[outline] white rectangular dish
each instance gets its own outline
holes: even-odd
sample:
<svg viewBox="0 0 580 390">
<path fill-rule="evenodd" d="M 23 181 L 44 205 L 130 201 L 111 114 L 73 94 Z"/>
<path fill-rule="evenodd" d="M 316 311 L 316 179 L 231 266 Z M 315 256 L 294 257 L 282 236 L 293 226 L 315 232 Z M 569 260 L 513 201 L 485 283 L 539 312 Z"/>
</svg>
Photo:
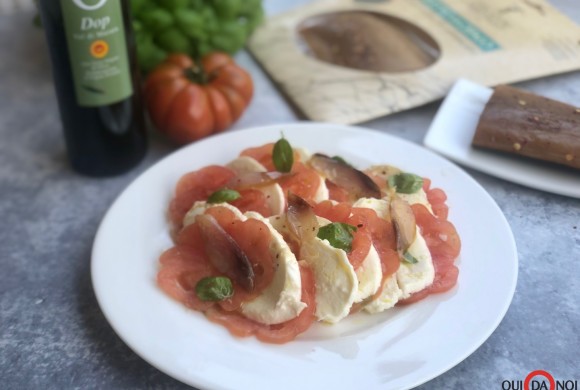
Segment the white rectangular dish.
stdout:
<svg viewBox="0 0 580 390">
<path fill-rule="evenodd" d="M 441 106 L 424 139 L 425 146 L 463 165 L 509 181 L 533 188 L 557 194 L 573 197 L 580 198 L 580 173 L 531 160 L 473 148 L 471 144 L 481 113 L 492 94 L 492 89 L 460 78 L 454 85 Z"/>
</svg>

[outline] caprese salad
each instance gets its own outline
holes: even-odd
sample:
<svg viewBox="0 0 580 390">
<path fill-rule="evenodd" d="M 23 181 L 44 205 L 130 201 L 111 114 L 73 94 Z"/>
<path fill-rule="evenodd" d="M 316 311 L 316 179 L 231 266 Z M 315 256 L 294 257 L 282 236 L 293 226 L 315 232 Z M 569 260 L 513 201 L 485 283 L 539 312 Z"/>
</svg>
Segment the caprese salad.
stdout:
<svg viewBox="0 0 580 390">
<path fill-rule="evenodd" d="M 389 165 L 373 166 L 361 172 L 339 156 L 332 157 L 292 147 L 284 137 L 276 142 L 245 150 L 236 158 L 225 166 L 212 165 L 184 175 L 177 184 L 168 212 L 175 245 L 161 254 L 157 283 L 163 291 L 189 308 L 203 312 L 210 321 L 223 325 L 235 336 L 244 337 L 252 335 L 267 343 L 286 343 L 308 329 L 315 320 L 334 324 L 354 312 L 378 313 L 399 305 L 415 302 L 429 295 L 450 290 L 457 283 L 458 269 L 454 263 L 460 252 L 460 239 L 452 223 L 447 220 L 446 194 L 440 189 L 431 188 L 429 180 Z"/>
</svg>

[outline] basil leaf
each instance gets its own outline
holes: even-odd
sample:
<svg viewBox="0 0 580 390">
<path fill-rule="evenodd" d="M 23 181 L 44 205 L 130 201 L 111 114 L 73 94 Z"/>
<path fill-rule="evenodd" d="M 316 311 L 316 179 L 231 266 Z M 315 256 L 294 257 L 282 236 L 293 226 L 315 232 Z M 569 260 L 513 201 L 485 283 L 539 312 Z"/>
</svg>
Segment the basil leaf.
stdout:
<svg viewBox="0 0 580 390">
<path fill-rule="evenodd" d="M 410 194 L 415 193 L 421 189 L 423 185 L 423 179 L 419 176 L 409 173 L 401 173 L 394 175 L 390 176 L 387 181 L 389 188 L 395 188 L 397 193 Z"/>
<path fill-rule="evenodd" d="M 335 222 L 324 226 L 319 228 L 318 232 L 317 237 L 323 240 L 328 240 L 331 246 L 349 252 L 352 250 L 353 233 L 358 229 L 356 227 L 348 224 Z"/>
<path fill-rule="evenodd" d="M 408 251 L 404 253 L 402 261 L 405 262 L 409 264 L 414 264 L 418 263 L 418 260 L 412 255 L 408 252 Z"/>
<path fill-rule="evenodd" d="M 336 155 L 337 156 L 333 156 L 332 159 L 341 163 L 352 168 L 353 166 L 340 156 Z"/>
<path fill-rule="evenodd" d="M 273 149 L 273 154 L 272 156 L 274 165 L 277 171 L 284 173 L 290 172 L 292 168 L 294 160 L 293 150 L 289 142 L 284 138 L 282 138 L 276 142 Z"/>
<path fill-rule="evenodd" d="M 220 189 L 209 196 L 206 202 L 211 204 L 220 203 L 224 203 L 233 201 L 241 197 L 240 193 L 234 190 L 228 189 Z"/>
<path fill-rule="evenodd" d="M 201 279 L 196 285 L 195 290 L 198 298 L 203 301 L 221 301 L 231 297 L 233 294 L 233 286 L 231 281 L 228 277 L 219 276 L 217 277 L 208 277 Z"/>
</svg>

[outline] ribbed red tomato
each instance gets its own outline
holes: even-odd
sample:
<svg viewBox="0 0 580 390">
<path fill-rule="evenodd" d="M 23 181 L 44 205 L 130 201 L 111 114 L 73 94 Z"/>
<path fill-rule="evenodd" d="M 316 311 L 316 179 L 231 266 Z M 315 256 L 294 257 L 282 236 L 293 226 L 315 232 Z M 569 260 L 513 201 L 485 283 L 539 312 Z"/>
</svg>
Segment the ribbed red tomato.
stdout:
<svg viewBox="0 0 580 390">
<path fill-rule="evenodd" d="M 206 55 L 197 65 L 189 56 L 182 54 L 172 54 L 147 77 L 144 88 L 145 103 L 151 119 L 159 130 L 178 143 L 187 143 L 226 129 L 238 119 L 249 104 L 253 94 L 253 83 L 249 74 L 235 63 L 229 55 L 217 52 Z"/>
</svg>

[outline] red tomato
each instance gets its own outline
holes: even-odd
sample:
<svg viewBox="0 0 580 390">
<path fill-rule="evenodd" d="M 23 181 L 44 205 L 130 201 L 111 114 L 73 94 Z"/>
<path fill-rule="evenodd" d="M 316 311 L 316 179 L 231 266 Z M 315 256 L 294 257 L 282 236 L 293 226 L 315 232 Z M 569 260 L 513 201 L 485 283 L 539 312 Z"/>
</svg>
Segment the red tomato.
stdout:
<svg viewBox="0 0 580 390">
<path fill-rule="evenodd" d="M 144 88 L 145 103 L 152 121 L 159 130 L 178 143 L 188 143 L 217 132 L 221 132 L 233 124 L 241 115 L 251 100 L 253 93 L 253 83 L 249 74 L 237 65 L 228 54 L 216 52 L 206 55 L 198 65 L 185 54 L 172 54 L 147 77 Z"/>
</svg>

